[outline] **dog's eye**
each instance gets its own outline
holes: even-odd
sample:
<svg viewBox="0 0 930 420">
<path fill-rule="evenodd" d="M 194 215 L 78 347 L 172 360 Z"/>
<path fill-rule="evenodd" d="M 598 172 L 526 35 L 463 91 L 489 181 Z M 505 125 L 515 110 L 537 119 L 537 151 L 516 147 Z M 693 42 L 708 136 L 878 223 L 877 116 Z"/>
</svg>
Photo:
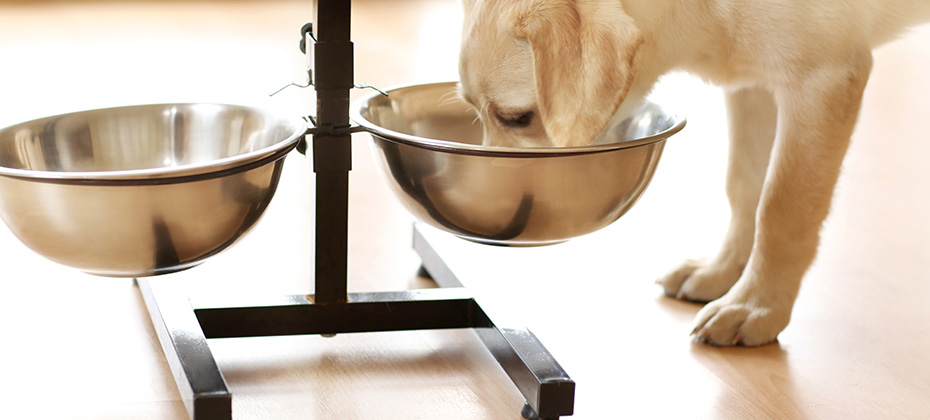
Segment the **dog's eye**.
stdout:
<svg viewBox="0 0 930 420">
<path fill-rule="evenodd" d="M 524 128 L 529 126 L 532 122 L 534 115 L 534 111 L 527 111 L 529 112 L 517 113 L 500 113 L 496 114 L 497 119 L 505 126 L 516 128 Z"/>
</svg>

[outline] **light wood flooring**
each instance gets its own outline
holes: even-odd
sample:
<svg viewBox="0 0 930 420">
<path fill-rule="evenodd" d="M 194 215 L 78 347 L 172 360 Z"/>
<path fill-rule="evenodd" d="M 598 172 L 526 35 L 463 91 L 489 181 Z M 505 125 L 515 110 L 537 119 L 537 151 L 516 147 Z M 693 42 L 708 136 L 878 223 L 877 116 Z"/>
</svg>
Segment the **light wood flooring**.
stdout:
<svg viewBox="0 0 930 420">
<path fill-rule="evenodd" d="M 791 324 L 775 344 L 759 348 L 716 348 L 689 342 L 690 320 L 700 306 L 666 298 L 652 280 L 682 259 L 714 254 L 726 227 L 728 211 L 723 190 L 726 137 L 721 93 L 686 75 L 671 75 L 657 87 L 654 98 L 683 111 L 690 120 L 684 131 L 670 140 L 652 186 L 632 211 L 605 230 L 561 245 L 536 249 L 490 248 L 444 237 L 442 251 L 475 293 L 501 302 L 526 321 L 577 383 L 575 419 L 930 419 L 930 133 L 930 26 L 924 26 L 875 52 L 875 68 L 853 143 L 823 235 L 821 253 L 806 278 Z M 310 1 L 22 2 L 0 2 L 0 125 L 74 110 L 151 102 L 231 102 L 279 108 L 300 116 L 311 111 L 310 91 L 292 88 L 271 99 L 266 94 L 300 77 L 305 65 L 297 46 L 299 28 L 311 15 Z M 186 414 L 133 281 L 97 278 L 48 262 L 21 245 L 4 226 L 0 231 L 0 419 L 184 419 Z M 522 398 L 471 331 L 440 331 L 214 340 L 210 344 L 234 395 L 236 419 L 518 419 Z M 261 224 L 239 245 L 192 270 L 159 278 L 197 296 L 311 293 L 312 173 L 305 157 L 289 155 L 282 183 Z M 383 87 L 455 79 L 461 10 L 452 0 L 369 0 L 353 2 L 357 81 Z M 372 168 L 366 135 L 355 135 L 350 220 L 350 291 L 386 291 L 430 286 L 416 275 L 419 262 L 410 245 L 412 219 L 391 196 Z"/>
</svg>

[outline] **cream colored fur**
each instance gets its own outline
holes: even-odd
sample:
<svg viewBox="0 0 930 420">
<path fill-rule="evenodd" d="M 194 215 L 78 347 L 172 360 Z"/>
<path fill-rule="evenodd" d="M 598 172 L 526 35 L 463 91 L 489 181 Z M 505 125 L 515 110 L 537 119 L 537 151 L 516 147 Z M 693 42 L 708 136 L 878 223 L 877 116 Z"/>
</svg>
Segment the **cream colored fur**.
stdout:
<svg viewBox="0 0 930 420">
<path fill-rule="evenodd" d="M 821 225 L 828 212 L 833 191 L 855 122 L 872 63 L 871 49 L 897 36 L 905 27 L 930 19 L 930 0 L 464 0 L 465 20 L 460 60 L 461 96 L 476 106 L 483 121 L 486 144 L 575 146 L 595 142 L 640 102 L 661 75 L 675 69 L 691 72 L 726 89 L 730 129 L 730 156 L 726 188 L 733 214 L 724 245 L 716 257 L 703 262 L 689 261 L 658 280 L 669 295 L 690 300 L 709 302 L 696 317 L 694 339 L 718 345 L 760 345 L 773 341 L 788 324 L 801 279 L 816 255 Z"/>
</svg>

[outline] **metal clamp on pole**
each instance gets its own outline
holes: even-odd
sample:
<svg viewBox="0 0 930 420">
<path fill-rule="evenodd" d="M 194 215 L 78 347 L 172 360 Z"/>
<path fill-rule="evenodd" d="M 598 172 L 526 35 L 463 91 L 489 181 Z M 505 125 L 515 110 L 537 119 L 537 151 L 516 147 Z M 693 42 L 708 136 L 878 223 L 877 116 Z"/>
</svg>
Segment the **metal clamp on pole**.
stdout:
<svg viewBox="0 0 930 420">
<path fill-rule="evenodd" d="M 308 136 L 325 137 L 323 136 L 336 137 L 350 135 L 353 133 L 365 131 L 367 130 L 363 127 L 358 125 L 353 125 L 336 127 L 329 125 L 317 126 L 316 119 L 313 115 L 309 115 L 302 118 L 310 124 L 304 134 L 304 136 Z M 302 138 L 299 142 L 296 149 L 299 153 L 306 155 L 308 144 L 306 138 Z"/>
<path fill-rule="evenodd" d="M 352 82 L 352 66 L 340 72 L 325 71 L 321 78 L 327 86 L 316 86 L 314 79 L 314 64 L 319 42 L 313 34 L 314 27 L 312 22 L 306 22 L 300 30 L 299 50 L 307 56 L 306 82 L 302 84 L 291 82 L 268 95 L 273 96 L 287 88 L 293 86 L 303 88 L 314 86 L 318 89 L 346 89 L 350 88 L 374 90 L 385 96 L 389 96 L 385 91 L 366 83 L 356 84 Z M 355 125 L 346 125 L 334 126 L 330 124 L 319 124 L 315 115 L 309 115 L 302 118 L 310 124 L 304 136 L 325 137 L 344 137 L 357 132 L 366 131 L 363 127 Z M 327 46 L 325 42 L 321 54 L 325 55 L 329 54 L 336 58 L 333 62 L 350 62 L 352 54 L 352 43 L 348 41 L 340 41 Z M 302 139 L 297 146 L 298 153 L 306 155 L 308 144 L 307 139 Z"/>
</svg>

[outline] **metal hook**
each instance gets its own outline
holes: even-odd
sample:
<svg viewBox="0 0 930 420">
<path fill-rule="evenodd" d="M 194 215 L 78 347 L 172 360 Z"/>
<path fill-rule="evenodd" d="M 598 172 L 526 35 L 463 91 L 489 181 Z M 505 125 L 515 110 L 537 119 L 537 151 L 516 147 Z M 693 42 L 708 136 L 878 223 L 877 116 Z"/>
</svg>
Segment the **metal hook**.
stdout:
<svg viewBox="0 0 930 420">
<path fill-rule="evenodd" d="M 309 81 L 302 85 L 297 83 L 292 82 L 288 84 L 269 94 L 269 96 L 273 96 L 279 93 L 285 89 L 289 87 L 293 86 L 301 88 L 306 88 L 312 85 Z M 388 97 L 389 94 L 376 87 L 366 83 L 362 83 L 360 84 L 356 84 L 352 87 L 359 89 L 371 89 L 376 91 L 382 95 Z"/>
<path fill-rule="evenodd" d="M 359 84 L 355 84 L 354 87 L 358 89 L 371 89 L 376 91 L 382 95 L 386 97 L 390 96 L 385 92 L 376 87 L 366 83 L 361 83 Z"/>
<path fill-rule="evenodd" d="M 312 85 L 311 81 L 312 79 L 312 69 L 307 69 L 308 78 L 305 84 L 300 84 L 292 82 L 288 84 L 269 94 L 270 97 L 272 97 L 285 89 L 289 87 L 294 86 L 301 88 L 306 88 Z"/>
</svg>

